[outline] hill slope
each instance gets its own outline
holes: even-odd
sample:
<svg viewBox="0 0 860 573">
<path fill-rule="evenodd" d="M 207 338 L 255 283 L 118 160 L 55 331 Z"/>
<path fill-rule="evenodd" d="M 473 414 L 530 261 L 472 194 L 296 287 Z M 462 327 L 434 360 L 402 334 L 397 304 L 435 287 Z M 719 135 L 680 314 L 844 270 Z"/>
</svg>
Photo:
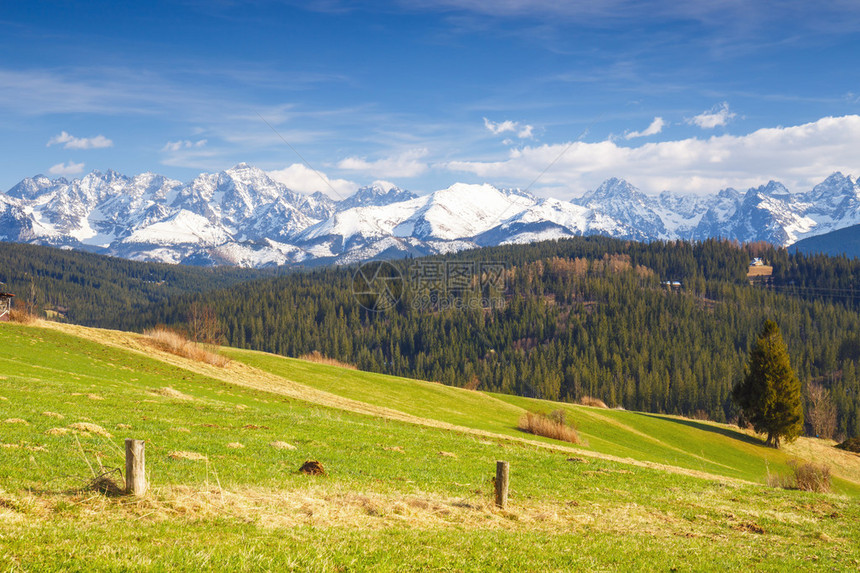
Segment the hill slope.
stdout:
<svg viewBox="0 0 860 573">
<path fill-rule="evenodd" d="M 779 472 L 789 454 L 765 449 L 733 428 L 628 412 L 565 406 L 589 443 L 586 448 L 527 438 L 513 427 L 521 413 L 560 405 L 519 398 L 491 395 L 249 352 L 226 350 L 232 361 L 222 369 L 155 350 L 143 336 L 47 323 L 39 327 L 0 323 L 0 417 L 3 421 L 0 454 L 0 563 L 5 568 L 84 570 L 117 568 L 190 570 L 211 569 L 533 569 L 612 568 L 637 563 L 640 569 L 667 563 L 699 569 L 802 567 L 810 562 L 845 569 L 860 557 L 856 543 L 860 513 L 855 498 L 775 490 L 747 483 L 762 479 L 762 465 Z M 122 466 L 121 437 L 145 438 L 151 491 L 143 501 L 106 497 L 85 489 L 91 468 Z M 491 482 L 495 459 L 508 459 L 513 467 L 511 504 L 506 512 L 491 507 Z M 313 478 L 294 472 L 305 459 L 320 459 L 329 477 Z M 840 465 L 839 490 L 856 493 L 856 466 Z M 726 557 L 717 566 L 709 560 L 715 550 Z"/>
<path fill-rule="evenodd" d="M 860 257 L 860 225 L 854 225 L 824 234 L 811 237 L 802 240 L 789 247 L 789 251 L 810 254 L 825 254 L 836 257 L 845 255 L 850 258 Z"/>
</svg>

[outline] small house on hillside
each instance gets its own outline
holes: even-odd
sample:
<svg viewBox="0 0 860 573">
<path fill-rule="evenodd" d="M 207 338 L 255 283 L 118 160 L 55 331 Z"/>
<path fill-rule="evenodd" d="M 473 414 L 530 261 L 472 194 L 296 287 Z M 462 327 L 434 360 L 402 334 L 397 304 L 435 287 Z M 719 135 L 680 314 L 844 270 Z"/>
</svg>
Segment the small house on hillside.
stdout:
<svg viewBox="0 0 860 573">
<path fill-rule="evenodd" d="M 15 295 L 10 293 L 0 292 L 0 320 L 5 322 L 10 320 L 11 300 Z"/>
</svg>

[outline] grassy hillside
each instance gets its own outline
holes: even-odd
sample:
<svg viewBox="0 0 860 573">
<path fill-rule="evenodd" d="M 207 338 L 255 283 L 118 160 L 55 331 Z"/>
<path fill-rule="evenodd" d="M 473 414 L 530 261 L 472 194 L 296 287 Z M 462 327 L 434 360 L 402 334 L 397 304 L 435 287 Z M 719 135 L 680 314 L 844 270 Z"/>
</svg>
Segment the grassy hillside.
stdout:
<svg viewBox="0 0 860 573">
<path fill-rule="evenodd" d="M 524 434 L 517 429 L 517 421 L 526 411 L 545 412 L 563 408 L 588 443 L 580 448 L 584 454 L 594 453 L 700 471 L 716 475 L 764 483 L 769 473 L 788 471 L 787 462 L 799 456 L 800 451 L 812 452 L 811 447 L 776 450 L 762 447 L 762 440 L 731 426 L 676 417 L 565 404 L 501 394 L 490 394 L 444 386 L 440 384 L 356 371 L 246 350 L 226 349 L 225 353 L 233 359 L 326 392 L 446 423 L 522 438 Z M 840 454 L 831 448 L 817 447 L 811 457 L 838 458 L 839 474 L 836 485 L 838 491 L 860 495 L 860 457 Z M 800 444 L 822 444 L 820 440 L 801 439 Z M 533 440 L 550 441 L 532 436 Z"/>
<path fill-rule="evenodd" d="M 569 570 L 576 569 L 787 570 L 814 566 L 851 570 L 860 562 L 860 510 L 850 478 L 854 467 L 840 457 L 826 458 L 842 467 L 841 494 L 811 494 L 747 483 L 783 469 L 788 453 L 767 450 L 733 428 L 630 412 L 566 406 L 589 445 L 579 447 L 524 435 L 514 428 L 522 412 L 561 407 L 556 404 L 475 392 L 242 351 L 226 351 L 233 361 L 226 367 L 210 366 L 160 352 L 138 335 L 57 325 L 31 326 L 0 324 L 0 567 L 5 570 L 262 570 Z M 106 496 L 87 487 L 94 474 L 123 465 L 122 438 L 145 438 L 151 490 L 143 500 Z M 512 462 L 511 504 L 505 512 L 492 507 L 492 479 L 497 458 Z M 321 461 L 329 474 L 325 477 L 304 476 L 295 471 L 307 458 Z M 803 440 L 796 454 L 823 456 L 824 448 Z"/>
</svg>

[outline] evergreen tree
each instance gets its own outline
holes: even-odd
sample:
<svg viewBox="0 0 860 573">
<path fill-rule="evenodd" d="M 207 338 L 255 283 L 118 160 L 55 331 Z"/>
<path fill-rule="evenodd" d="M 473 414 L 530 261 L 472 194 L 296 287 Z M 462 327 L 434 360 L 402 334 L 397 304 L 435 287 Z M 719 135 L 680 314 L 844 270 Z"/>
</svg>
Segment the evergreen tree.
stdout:
<svg viewBox="0 0 860 573">
<path fill-rule="evenodd" d="M 788 352 L 777 324 L 770 320 L 766 320 L 759 336 L 750 353 L 747 373 L 745 379 L 734 388 L 733 397 L 743 411 L 743 415 L 751 422 L 756 432 L 767 433 L 767 445 L 778 449 L 782 438 L 791 441 L 800 435 L 803 427 L 803 411 L 800 382 L 791 367 Z"/>
</svg>

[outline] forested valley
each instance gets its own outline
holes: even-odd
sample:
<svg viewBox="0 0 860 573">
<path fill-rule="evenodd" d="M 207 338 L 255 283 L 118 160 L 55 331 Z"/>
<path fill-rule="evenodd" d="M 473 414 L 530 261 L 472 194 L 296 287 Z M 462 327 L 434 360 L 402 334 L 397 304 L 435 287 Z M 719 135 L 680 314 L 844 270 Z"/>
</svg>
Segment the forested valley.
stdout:
<svg viewBox="0 0 860 573">
<path fill-rule="evenodd" d="M 62 303 L 73 321 L 135 331 L 160 324 L 235 346 L 299 357 L 313 351 L 363 369 L 490 391 L 572 401 L 588 396 L 603 400 L 611 407 L 733 421 L 738 414 L 730 390 L 743 375 L 749 346 L 765 319 L 776 320 L 788 345 L 792 364 L 805 387 L 813 384 L 828 390 L 837 412 L 836 437 L 860 436 L 860 317 L 854 285 L 860 285 L 860 262 L 843 258 L 795 254 L 764 244 L 740 245 L 727 241 L 635 243 L 596 236 L 531 244 L 496 247 L 421 259 L 391 261 L 403 277 L 402 295 L 392 309 L 369 311 L 353 296 L 356 266 L 305 270 L 261 278 L 234 270 L 176 269 L 177 277 L 146 275 L 141 278 L 153 292 L 137 298 L 120 290 L 104 297 L 91 281 L 99 279 L 134 290 L 134 283 L 112 280 L 112 272 L 127 277 L 128 269 L 94 267 L 88 289 L 40 291 L 46 280 L 36 276 L 37 304 L 48 310 Z M 444 292 L 440 299 L 428 298 L 416 270 L 452 265 L 476 271 L 467 287 Z M 774 270 L 769 278 L 750 285 L 747 275 L 751 258 L 759 257 Z M 496 292 L 488 292 L 479 271 L 487 263 L 504 269 Z M 212 321 L 205 337 L 196 328 L 202 308 Z M 83 292 L 89 303 L 78 308 L 68 299 Z"/>
</svg>

